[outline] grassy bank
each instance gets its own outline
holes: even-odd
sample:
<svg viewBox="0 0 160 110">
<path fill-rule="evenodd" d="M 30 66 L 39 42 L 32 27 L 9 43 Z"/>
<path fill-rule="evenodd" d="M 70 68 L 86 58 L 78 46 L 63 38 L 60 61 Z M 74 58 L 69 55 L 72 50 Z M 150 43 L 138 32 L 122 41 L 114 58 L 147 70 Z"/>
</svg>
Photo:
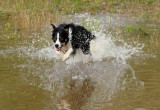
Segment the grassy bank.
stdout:
<svg viewBox="0 0 160 110">
<path fill-rule="evenodd" d="M 160 1 L 158 0 L 1 0 L 0 3 L 0 21 L 10 19 L 18 15 L 37 15 L 41 16 L 47 13 L 51 13 L 54 14 L 58 13 L 63 15 L 70 14 L 80 13 L 87 12 L 93 14 L 102 13 L 106 13 L 108 12 L 122 14 L 127 14 L 131 16 L 136 16 L 146 18 L 151 18 L 149 17 L 155 18 L 159 18 L 160 16 Z"/>
<path fill-rule="evenodd" d="M 1 0 L 0 3 L 0 23 L 2 23 L 2 28 L 0 29 L 9 29 L 5 32 L 8 33 L 8 30 L 12 30 L 9 28 L 20 30 L 20 29 L 26 31 L 24 32 L 32 31 L 30 30 L 37 32 L 36 31 L 41 29 L 41 27 L 42 27 L 47 24 L 47 26 L 50 22 L 54 23 L 58 23 L 62 21 L 60 19 L 63 15 L 84 13 L 96 14 L 103 13 L 109 13 L 124 14 L 130 16 L 138 17 L 143 18 L 148 18 L 159 19 L 160 17 L 160 1 L 158 0 Z M 135 28 L 130 27 L 126 27 L 127 32 L 132 32 L 132 30 L 140 30 Z"/>
<path fill-rule="evenodd" d="M 0 34 L 4 35 L 8 35 L 8 37 L 6 38 L 13 40 L 18 39 L 18 40 L 23 37 L 24 37 L 23 32 L 28 33 L 37 32 L 35 33 L 40 32 L 41 28 L 46 26 L 46 24 L 49 28 L 51 22 L 55 24 L 63 23 L 62 22 L 61 17 L 64 15 L 84 13 L 96 14 L 103 13 L 109 13 L 124 14 L 128 16 L 130 16 L 142 18 L 148 18 L 159 19 L 160 17 L 160 1 L 158 0 L 1 0 L 0 3 Z M 127 26 L 123 29 L 116 30 L 118 34 L 120 30 L 124 30 L 129 35 L 125 38 L 127 38 L 131 36 L 134 40 L 137 39 L 139 40 L 139 36 L 145 36 L 145 38 L 150 38 L 150 43 L 157 46 L 152 46 L 154 47 L 158 47 L 159 45 L 159 28 L 156 27 L 151 29 L 145 28 L 143 25 L 138 27 L 132 26 L 128 25 L 130 26 Z M 93 27 L 91 26 L 94 25 L 99 29 L 99 25 L 100 26 L 98 22 L 93 22 L 88 26 L 84 23 L 81 24 L 87 28 Z M 45 44 L 43 40 L 42 39 L 42 43 Z M 138 36 L 137 38 L 134 36 Z M 123 36 L 124 38 L 124 33 Z"/>
</svg>

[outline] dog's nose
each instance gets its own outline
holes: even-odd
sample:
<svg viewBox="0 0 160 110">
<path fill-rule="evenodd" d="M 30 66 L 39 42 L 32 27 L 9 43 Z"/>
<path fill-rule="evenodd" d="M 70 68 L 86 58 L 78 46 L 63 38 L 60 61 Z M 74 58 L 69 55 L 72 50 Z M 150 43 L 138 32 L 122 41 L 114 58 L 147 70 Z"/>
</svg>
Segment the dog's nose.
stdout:
<svg viewBox="0 0 160 110">
<path fill-rule="evenodd" d="M 58 47 L 60 46 L 57 44 L 55 44 L 56 49 Z"/>
</svg>

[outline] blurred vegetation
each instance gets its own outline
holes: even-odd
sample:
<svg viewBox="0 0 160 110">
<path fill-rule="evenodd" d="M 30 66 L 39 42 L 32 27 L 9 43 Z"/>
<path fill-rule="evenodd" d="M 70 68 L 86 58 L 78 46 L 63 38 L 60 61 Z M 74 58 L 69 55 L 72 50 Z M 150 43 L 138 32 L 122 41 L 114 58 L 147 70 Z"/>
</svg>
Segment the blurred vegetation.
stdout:
<svg viewBox="0 0 160 110">
<path fill-rule="evenodd" d="M 81 13 L 87 12 L 91 14 L 104 13 L 111 12 L 113 13 L 124 14 L 132 15 L 140 17 L 149 18 L 147 17 L 158 18 L 160 17 L 160 1 L 158 0 L 112 0 L 1 0 L 0 3 L 0 20 L 5 20 L 10 19 L 15 16 L 20 15 L 36 15 L 38 14 L 40 16 L 44 15 L 45 13 L 49 13 L 56 14 L 56 13 L 64 15 L 70 14 Z"/>
<path fill-rule="evenodd" d="M 84 21 L 80 24 L 89 30 L 92 31 L 97 31 L 97 32 L 101 30 L 102 29 L 102 25 L 100 21 L 97 19 L 91 19 Z"/>
<path fill-rule="evenodd" d="M 64 15 L 68 15 L 84 13 L 88 13 L 93 15 L 96 14 L 103 13 L 107 13 L 124 14 L 125 16 L 129 16 L 133 17 L 159 19 L 160 17 L 160 0 L 0 0 L 0 25 L 1 23 L 0 30 L 0 34 L 4 35 L 5 40 L 6 39 L 10 39 L 9 41 L 17 42 L 23 38 L 25 42 L 24 38 L 28 40 L 28 35 L 24 35 L 23 33 L 25 33 L 40 32 L 42 28 L 40 27 L 44 27 L 47 25 L 49 28 L 51 22 L 55 24 L 62 23 L 66 21 L 62 21 L 62 17 L 64 17 Z M 130 36 L 134 42 L 136 38 L 138 40 L 141 38 L 149 38 L 152 40 L 149 40 L 153 46 L 154 47 L 159 47 L 159 33 L 160 28 L 147 28 L 143 25 L 133 26 L 134 25 L 129 25 L 125 27 L 124 28 L 124 29 L 119 28 L 118 30 L 115 30 L 116 34 L 120 35 L 121 31 L 126 33 L 127 37 L 126 38 L 127 40 Z M 89 22 L 83 21 L 81 25 L 92 31 L 94 30 L 98 31 L 101 27 L 101 22 L 96 19 L 94 19 Z M 50 39 L 49 34 L 48 34 L 43 37 L 40 40 L 36 45 L 43 45 L 44 47 L 48 45 L 46 41 L 46 38 Z M 122 34 L 122 38 L 126 35 Z M 143 37 L 138 37 L 140 36 L 145 36 Z M 112 16 L 110 16 L 111 20 Z M 111 21 L 110 19 L 110 23 L 111 25 Z"/>
</svg>

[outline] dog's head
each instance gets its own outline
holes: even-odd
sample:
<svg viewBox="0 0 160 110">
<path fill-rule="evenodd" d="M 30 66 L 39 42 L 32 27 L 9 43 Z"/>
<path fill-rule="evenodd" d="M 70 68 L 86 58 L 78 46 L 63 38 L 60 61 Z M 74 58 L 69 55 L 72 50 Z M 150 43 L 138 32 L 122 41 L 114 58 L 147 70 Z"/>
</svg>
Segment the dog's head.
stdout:
<svg viewBox="0 0 160 110">
<path fill-rule="evenodd" d="M 65 24 L 61 24 L 60 26 L 56 27 L 55 25 L 51 24 L 53 28 L 52 35 L 52 39 L 55 45 L 55 47 L 57 51 L 60 51 L 63 46 L 67 45 L 67 44 L 69 40 L 69 36 L 68 38 L 69 34 L 69 25 Z"/>
</svg>

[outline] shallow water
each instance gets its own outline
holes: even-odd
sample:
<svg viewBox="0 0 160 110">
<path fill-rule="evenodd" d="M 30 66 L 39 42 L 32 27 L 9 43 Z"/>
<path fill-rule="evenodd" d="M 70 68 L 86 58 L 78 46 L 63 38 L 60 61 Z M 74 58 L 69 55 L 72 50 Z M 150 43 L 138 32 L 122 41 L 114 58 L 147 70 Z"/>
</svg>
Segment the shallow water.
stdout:
<svg viewBox="0 0 160 110">
<path fill-rule="evenodd" d="M 69 59 L 63 63 L 55 53 L 52 41 L 51 40 L 51 31 L 49 23 L 44 26 L 38 32 L 25 32 L 25 29 L 17 29 L 17 27 L 7 27 L 7 22 L 1 23 L 0 40 L 0 109 L 3 110 L 118 110 L 147 110 L 152 109 L 156 110 L 160 109 L 160 94 L 159 96 L 160 88 L 159 89 L 160 81 L 160 70 L 158 65 L 160 65 L 160 49 L 159 45 L 160 41 L 159 36 L 160 29 L 159 27 L 160 23 L 158 20 L 134 18 L 128 17 L 124 15 L 112 15 L 114 14 L 98 15 L 92 16 L 88 14 L 83 14 L 79 15 L 69 15 L 61 18 L 61 22 L 67 21 L 68 22 L 73 22 L 77 24 L 83 24 L 88 28 L 96 35 L 97 39 L 91 43 L 92 56 L 85 56 L 79 51 L 77 55 Z M 143 26 L 146 30 L 130 33 L 126 31 L 126 26 Z"/>
</svg>

